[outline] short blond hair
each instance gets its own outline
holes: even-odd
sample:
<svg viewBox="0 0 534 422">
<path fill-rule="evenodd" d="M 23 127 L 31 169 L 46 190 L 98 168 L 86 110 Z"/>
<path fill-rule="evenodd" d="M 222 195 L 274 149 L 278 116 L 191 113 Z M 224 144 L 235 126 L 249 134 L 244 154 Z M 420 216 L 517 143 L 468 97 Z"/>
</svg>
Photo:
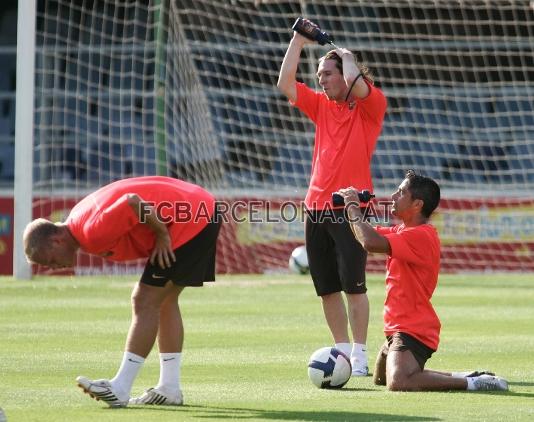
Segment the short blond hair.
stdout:
<svg viewBox="0 0 534 422">
<path fill-rule="evenodd" d="M 44 248 L 49 247 L 52 236 L 58 234 L 60 230 L 58 226 L 46 219 L 42 218 L 38 218 L 27 225 L 23 234 L 23 241 L 25 253 L 28 262 L 32 263 L 35 256 Z"/>
</svg>

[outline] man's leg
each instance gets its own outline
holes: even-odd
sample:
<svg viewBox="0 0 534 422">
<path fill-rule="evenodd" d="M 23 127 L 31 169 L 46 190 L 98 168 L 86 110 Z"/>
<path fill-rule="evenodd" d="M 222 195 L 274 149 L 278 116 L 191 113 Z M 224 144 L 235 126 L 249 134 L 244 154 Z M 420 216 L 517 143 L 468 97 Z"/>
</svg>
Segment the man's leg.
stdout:
<svg viewBox="0 0 534 422">
<path fill-rule="evenodd" d="M 347 294 L 348 308 L 348 316 L 350 324 L 354 342 L 365 345 L 366 343 L 369 319 L 369 303 L 367 293 L 362 294 Z"/>
<path fill-rule="evenodd" d="M 352 371 L 353 376 L 368 376 L 368 364 L 366 343 L 369 319 L 369 301 L 366 293 L 361 294 L 347 294 L 348 310 L 348 316 L 353 338 L 353 342 L 350 359 L 351 359 Z"/>
<path fill-rule="evenodd" d="M 335 344 L 344 343 L 346 349 L 341 351 L 348 355 L 350 354 L 350 348 L 348 332 L 348 320 L 345 302 L 341 293 L 342 287 L 340 283 L 337 264 L 335 245 L 327 229 L 329 223 L 325 222 L 314 222 L 320 220 L 320 212 L 316 212 L 313 219 L 307 219 L 305 224 L 306 236 L 306 247 L 310 269 L 310 274 L 312 278 L 317 295 L 321 298 L 323 310 L 327 324 L 332 334 Z"/>
<path fill-rule="evenodd" d="M 164 287 L 158 287 L 149 285 L 142 283 L 138 283 L 135 288 L 132 295 L 132 319 L 126 343 L 126 350 L 146 358 L 150 352 L 154 344 L 158 332 L 161 307 L 167 296 L 175 294 L 177 287 L 169 281 Z"/>
<path fill-rule="evenodd" d="M 421 370 L 419 364 L 410 350 L 399 351 L 389 350 L 386 362 L 386 380 L 388 389 L 394 391 L 432 391 L 455 390 L 467 390 L 467 380 L 464 378 L 457 378 L 433 371 L 427 370 Z"/>
<path fill-rule="evenodd" d="M 381 385 L 386 386 L 386 364 L 388 352 L 387 340 L 379 351 L 376 360 L 375 367 L 373 375 L 373 381 L 375 385 Z"/>
<path fill-rule="evenodd" d="M 180 387 L 180 376 L 181 354 L 183 346 L 184 336 L 184 331 L 182 319 L 178 301 L 178 297 L 185 287 L 182 286 L 176 286 L 175 290 L 171 294 L 167 296 L 162 304 L 159 322 L 158 340 L 158 344 L 160 355 L 160 376 L 156 389 L 163 391 L 169 397 L 175 398 L 175 401 L 182 401 Z"/>
<path fill-rule="evenodd" d="M 321 296 L 323 309 L 326 321 L 331 332 L 335 343 L 349 343 L 348 326 L 348 319 L 345 304 L 341 292 L 334 293 Z"/>
<path fill-rule="evenodd" d="M 163 287 L 152 286 L 139 282 L 132 292 L 132 320 L 128 334 L 126 344 L 126 349 L 121 366 L 115 377 L 109 382 L 121 391 L 129 395 L 134 381 L 146 358 L 150 352 L 153 346 L 157 335 L 160 315 L 160 308 L 167 296 L 173 296 L 176 289 L 176 286 L 169 282 Z"/>
<path fill-rule="evenodd" d="M 184 337 L 184 332 L 180 310 L 178 306 L 178 297 L 185 287 L 168 282 L 163 288 L 159 287 L 164 293 L 156 313 L 157 318 L 155 331 L 157 335 L 160 354 L 160 377 L 157 387 L 148 389 L 142 396 L 130 400 L 130 404 L 156 404 L 181 405 L 183 401 L 179 382 L 181 354 Z M 144 325 L 149 333 L 143 337 L 137 335 L 137 329 L 144 326 L 138 322 L 128 337 L 131 341 L 128 347 L 137 347 L 136 351 L 147 346 L 150 341 L 153 346 L 155 339 L 152 315 L 150 312 L 150 324 Z M 137 314 L 143 315 L 143 311 Z M 144 307 L 140 306 L 139 311 Z"/>
<path fill-rule="evenodd" d="M 95 399 L 104 401 L 113 407 L 122 407 L 127 405 L 133 383 L 146 358 L 153 346 L 158 330 L 160 307 L 165 298 L 175 290 L 176 286 L 170 283 L 163 287 L 152 286 L 142 283 L 138 283 L 132 293 L 132 320 L 126 342 L 126 349 L 119 369 L 114 378 L 108 381 L 104 379 L 93 381 L 84 377 L 77 377 L 78 385 Z"/>
<path fill-rule="evenodd" d="M 349 347 L 353 376 L 368 376 L 368 364 L 366 343 L 369 319 L 369 303 L 366 291 L 366 270 L 367 252 L 355 238 L 347 221 L 343 223 L 331 225 L 329 231 L 335 242 L 336 259 L 340 281 L 347 298 L 348 320 L 350 324 L 353 342 Z M 338 219 L 345 217 L 343 210 L 339 210 L 337 215 Z"/>
<path fill-rule="evenodd" d="M 158 340 L 159 353 L 180 353 L 182 350 L 184 338 L 184 330 L 178 302 L 178 298 L 185 287 L 173 285 L 174 289 L 170 292 L 164 300 L 161 306 L 159 321 Z"/>
</svg>

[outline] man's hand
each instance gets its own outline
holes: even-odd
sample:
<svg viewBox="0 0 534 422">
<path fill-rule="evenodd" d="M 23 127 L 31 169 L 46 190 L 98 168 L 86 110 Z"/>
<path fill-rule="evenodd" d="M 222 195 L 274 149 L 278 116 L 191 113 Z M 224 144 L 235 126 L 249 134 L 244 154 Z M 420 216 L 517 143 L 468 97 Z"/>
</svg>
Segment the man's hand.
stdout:
<svg viewBox="0 0 534 422">
<path fill-rule="evenodd" d="M 176 260 L 176 258 L 173 250 L 170 236 L 167 228 L 165 226 L 164 230 L 159 230 L 156 232 L 154 248 L 151 254 L 150 258 L 150 262 L 153 266 L 157 260 L 157 263 L 162 269 L 171 267 L 171 266 Z"/>
<path fill-rule="evenodd" d="M 317 42 L 312 40 L 311 40 L 295 31 L 294 30 L 293 38 L 293 42 L 295 42 L 299 45 L 302 46 L 306 44 L 312 44 Z"/>
<path fill-rule="evenodd" d="M 347 215 L 351 221 L 356 221 L 356 219 L 361 219 L 362 213 L 361 215 L 358 192 L 353 186 L 348 188 L 340 189 L 337 193 L 342 197 L 343 197 L 346 209 Z"/>
<path fill-rule="evenodd" d="M 349 50 L 345 48 L 339 48 L 335 49 L 336 54 L 341 58 L 343 58 L 344 55 L 349 55 L 352 59 L 353 57 L 353 53 Z"/>
<path fill-rule="evenodd" d="M 352 187 L 340 189 L 337 193 L 345 199 L 346 211 L 351 229 L 356 239 L 366 251 L 374 253 L 382 253 L 391 254 L 391 248 L 388 239 L 375 231 L 364 219 L 359 206 L 359 202 L 358 191 Z"/>
<path fill-rule="evenodd" d="M 168 268 L 176 261 L 169 232 L 167 227 L 158 217 L 154 207 L 150 204 L 145 202 L 136 194 L 128 194 L 128 203 L 134 212 L 138 217 L 140 222 L 147 225 L 153 232 L 155 236 L 154 248 L 150 256 L 150 262 L 153 266 L 156 260 L 161 269 Z"/>
<path fill-rule="evenodd" d="M 353 204 L 359 206 L 359 201 L 358 192 L 355 188 L 351 187 L 347 188 L 343 188 L 336 192 L 343 197 L 346 205 Z"/>
<path fill-rule="evenodd" d="M 301 45 L 307 44 L 318 43 L 317 42 L 306 37 L 302 35 L 296 31 L 294 31 L 293 38 L 294 41 L 299 43 Z M 302 21 L 306 26 L 310 26 L 316 28 L 320 30 L 320 28 L 313 22 L 307 19 L 303 18 Z"/>
</svg>

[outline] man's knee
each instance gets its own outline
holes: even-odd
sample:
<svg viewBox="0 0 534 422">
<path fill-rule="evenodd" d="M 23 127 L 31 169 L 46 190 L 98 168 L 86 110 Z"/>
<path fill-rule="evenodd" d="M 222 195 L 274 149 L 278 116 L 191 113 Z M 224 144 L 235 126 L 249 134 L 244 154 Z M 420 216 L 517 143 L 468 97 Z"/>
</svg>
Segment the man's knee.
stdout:
<svg viewBox="0 0 534 422">
<path fill-rule="evenodd" d="M 407 381 L 407 377 L 403 374 L 399 372 L 394 372 L 390 374 L 391 375 L 387 378 L 386 383 L 387 389 L 391 391 L 407 391 L 407 385 L 408 385 Z"/>
<path fill-rule="evenodd" d="M 406 372 L 398 371 L 394 371 L 390 374 L 388 371 L 388 376 L 386 382 L 387 389 L 391 391 L 420 391 L 420 388 L 414 378 L 412 378 L 414 374 L 407 374 Z"/>
<path fill-rule="evenodd" d="M 332 292 L 334 293 L 330 293 L 322 295 L 320 297 L 323 302 L 327 302 L 339 301 L 341 297 L 341 292 Z"/>
<path fill-rule="evenodd" d="M 148 312 L 159 312 L 161 305 L 161 297 L 157 294 L 153 294 L 152 289 L 148 288 L 139 284 L 132 293 L 131 297 L 131 301 L 132 309 L 134 314 L 142 314 Z"/>
</svg>

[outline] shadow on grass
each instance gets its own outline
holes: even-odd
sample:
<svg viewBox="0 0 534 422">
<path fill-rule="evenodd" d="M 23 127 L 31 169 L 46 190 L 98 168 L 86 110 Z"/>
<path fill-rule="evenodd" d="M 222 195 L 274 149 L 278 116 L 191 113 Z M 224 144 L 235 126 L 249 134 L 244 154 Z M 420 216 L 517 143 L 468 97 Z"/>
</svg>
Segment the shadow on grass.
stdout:
<svg viewBox="0 0 534 422">
<path fill-rule="evenodd" d="M 200 419 L 211 419 L 244 420 L 249 419 L 272 420 L 301 421 L 380 421 L 440 421 L 441 419 L 433 417 L 424 417 L 390 414 L 349 412 L 337 411 L 320 411 L 276 410 L 241 408 L 232 408 L 196 405 L 185 405 L 180 407 L 173 407 L 155 406 L 153 407 L 143 406 L 141 410 L 149 410 L 182 412 L 194 413 L 194 417 Z M 136 407 L 129 407 L 125 409 L 134 410 Z"/>
<path fill-rule="evenodd" d="M 345 387 L 343 388 L 335 391 L 340 393 L 347 392 L 356 392 L 375 391 L 380 391 L 379 389 L 375 388 L 357 388 Z"/>
<path fill-rule="evenodd" d="M 511 386 L 523 386 L 525 387 L 530 386 L 534 386 L 534 382 L 510 382 L 509 380 L 508 384 Z"/>
<path fill-rule="evenodd" d="M 525 397 L 529 398 L 534 399 L 534 393 L 526 393 L 520 392 L 508 391 L 506 392 L 502 392 L 502 394 L 508 396 L 521 397 Z"/>
<path fill-rule="evenodd" d="M 497 397 L 501 396 L 502 397 L 521 397 L 534 398 L 534 393 L 527 393 L 511 391 L 469 391 L 467 394 L 466 391 L 452 391 L 449 393 L 456 394 L 481 395 L 489 395 Z"/>
</svg>

